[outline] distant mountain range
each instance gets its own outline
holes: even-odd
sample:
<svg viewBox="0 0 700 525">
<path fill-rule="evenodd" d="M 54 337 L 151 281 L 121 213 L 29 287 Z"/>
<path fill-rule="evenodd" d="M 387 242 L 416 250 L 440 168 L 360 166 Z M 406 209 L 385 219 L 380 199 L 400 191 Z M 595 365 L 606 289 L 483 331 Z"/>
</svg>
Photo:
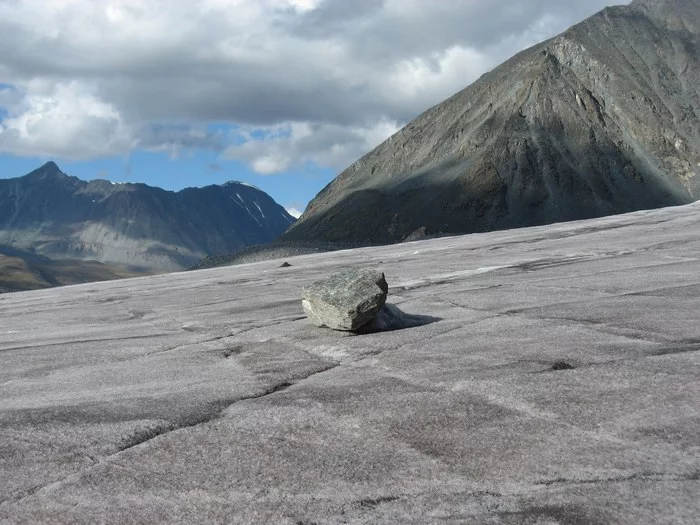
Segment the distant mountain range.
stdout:
<svg viewBox="0 0 700 525">
<path fill-rule="evenodd" d="M 520 53 L 461 92 L 425 112 L 384 143 L 348 168 L 318 194 L 281 241 L 389 243 L 435 235 L 477 232 L 594 217 L 691 202 L 700 196 L 700 0 L 637 0 L 626 6 L 608 8 L 552 39 Z"/>
<path fill-rule="evenodd" d="M 178 271 L 196 263 L 204 257 L 234 252 L 248 246 L 272 241 L 296 220 L 264 192 L 250 185 L 236 182 L 172 192 L 141 184 L 117 184 L 104 180 L 84 181 L 64 174 L 55 163 L 51 162 L 23 177 L 0 180 L 0 253 L 27 261 L 20 251 L 53 259 L 66 259 L 101 262 L 133 272 Z"/>
</svg>

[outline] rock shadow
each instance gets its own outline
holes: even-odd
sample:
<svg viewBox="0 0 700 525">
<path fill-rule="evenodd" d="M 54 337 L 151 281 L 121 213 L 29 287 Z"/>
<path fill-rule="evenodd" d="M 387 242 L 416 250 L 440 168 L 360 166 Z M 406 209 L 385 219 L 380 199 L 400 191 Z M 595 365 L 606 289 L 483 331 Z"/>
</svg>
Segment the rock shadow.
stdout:
<svg viewBox="0 0 700 525">
<path fill-rule="evenodd" d="M 385 304 L 379 311 L 374 319 L 354 332 L 356 334 L 363 335 L 381 332 L 394 331 L 431 324 L 442 320 L 442 318 L 424 315 L 407 314 L 396 306 L 391 304 Z"/>
</svg>

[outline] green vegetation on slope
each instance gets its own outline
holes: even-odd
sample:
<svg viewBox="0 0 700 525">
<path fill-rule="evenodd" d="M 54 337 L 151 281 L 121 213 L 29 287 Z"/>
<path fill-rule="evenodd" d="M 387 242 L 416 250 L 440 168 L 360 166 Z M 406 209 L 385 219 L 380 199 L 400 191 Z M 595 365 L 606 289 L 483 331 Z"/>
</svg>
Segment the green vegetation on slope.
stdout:
<svg viewBox="0 0 700 525">
<path fill-rule="evenodd" d="M 104 264 L 96 261 L 83 261 L 72 259 L 55 260 L 29 252 L 25 252 L 4 246 L 0 246 L 0 293 L 40 289 L 58 286 L 116 279 L 146 275 L 152 272 L 136 269 Z"/>
</svg>

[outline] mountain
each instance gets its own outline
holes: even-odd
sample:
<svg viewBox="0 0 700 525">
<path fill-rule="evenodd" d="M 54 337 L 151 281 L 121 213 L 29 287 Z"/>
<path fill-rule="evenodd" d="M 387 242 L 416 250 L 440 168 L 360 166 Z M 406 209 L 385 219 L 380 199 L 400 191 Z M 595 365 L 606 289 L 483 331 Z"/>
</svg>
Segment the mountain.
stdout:
<svg viewBox="0 0 700 525">
<path fill-rule="evenodd" d="M 281 239 L 287 241 L 388 243 L 438 234 L 467 233 L 581 219 L 691 202 L 700 198 L 700 3 L 696 0 L 638 0 L 629 5 L 608 8 L 554 38 L 522 52 L 460 92 L 427 111 L 342 173 L 315 197 L 301 217 Z"/>
<path fill-rule="evenodd" d="M 235 182 L 172 192 L 141 184 L 117 184 L 104 180 L 84 181 L 64 174 L 55 163 L 50 162 L 26 176 L 13 179 L 0 180 L 0 244 L 57 259 L 69 258 L 95 261 L 159 271 L 180 270 L 195 263 L 205 256 L 230 253 L 246 246 L 268 242 L 280 235 L 295 219 L 263 191 L 246 184 Z"/>
</svg>

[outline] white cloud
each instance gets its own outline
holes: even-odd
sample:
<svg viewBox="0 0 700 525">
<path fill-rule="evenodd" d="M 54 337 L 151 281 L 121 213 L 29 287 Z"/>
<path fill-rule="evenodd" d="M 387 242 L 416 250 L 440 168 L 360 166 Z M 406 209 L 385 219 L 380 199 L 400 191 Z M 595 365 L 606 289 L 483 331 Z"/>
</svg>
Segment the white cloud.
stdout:
<svg viewBox="0 0 700 525">
<path fill-rule="evenodd" d="M 21 155 L 59 156 L 78 159 L 100 157 L 143 147 L 177 152 L 188 147 L 226 148 L 225 136 L 208 133 L 191 135 L 187 128 L 204 129 L 211 123 L 227 123 L 248 130 L 250 137 L 234 136 L 239 143 L 227 149 L 227 157 L 245 160 L 258 173 L 278 173 L 310 162 L 341 169 L 412 117 L 475 80 L 483 72 L 524 47 L 561 30 L 615 0 L 449 0 L 217 0 L 0 0 L 0 47 L 13 52 L 0 54 L 0 80 L 15 87 L 11 94 L 0 95 L 0 106 L 11 114 L 1 122 L 0 151 Z"/>
<path fill-rule="evenodd" d="M 346 126 L 327 124 L 297 123 L 292 122 L 263 131 L 255 136 L 248 130 L 240 131 L 239 136 L 242 143 L 227 148 L 223 153 L 223 158 L 246 161 L 257 174 L 264 175 L 281 173 L 291 168 L 301 168 L 308 163 L 342 170 L 364 153 L 372 149 L 397 131 L 399 127 L 396 122 L 381 121 L 370 127 Z"/>
<path fill-rule="evenodd" d="M 289 207 L 291 208 L 286 208 L 287 213 L 296 218 L 299 218 L 302 214 L 302 212 L 297 209 L 293 207 Z"/>
<path fill-rule="evenodd" d="M 468 85 L 487 69 L 491 62 L 486 54 L 477 50 L 458 46 L 453 46 L 439 53 L 435 53 L 427 57 L 411 57 L 396 63 L 384 80 L 382 88 L 387 99 L 391 98 L 420 100 L 425 108 L 438 102 Z"/>
<path fill-rule="evenodd" d="M 114 155 L 129 152 L 134 145 L 130 131 L 124 124 L 118 111 L 111 105 L 99 99 L 78 83 L 57 83 L 50 92 L 40 89 L 21 95 L 15 92 L 5 97 L 6 101 L 5 107 L 9 116 L 0 123 L 0 152 L 77 159 Z"/>
<path fill-rule="evenodd" d="M 283 172 L 288 168 L 291 163 L 291 159 L 287 157 L 268 155 L 254 156 L 250 161 L 251 168 L 257 173 L 263 175 L 268 175 Z"/>
</svg>

